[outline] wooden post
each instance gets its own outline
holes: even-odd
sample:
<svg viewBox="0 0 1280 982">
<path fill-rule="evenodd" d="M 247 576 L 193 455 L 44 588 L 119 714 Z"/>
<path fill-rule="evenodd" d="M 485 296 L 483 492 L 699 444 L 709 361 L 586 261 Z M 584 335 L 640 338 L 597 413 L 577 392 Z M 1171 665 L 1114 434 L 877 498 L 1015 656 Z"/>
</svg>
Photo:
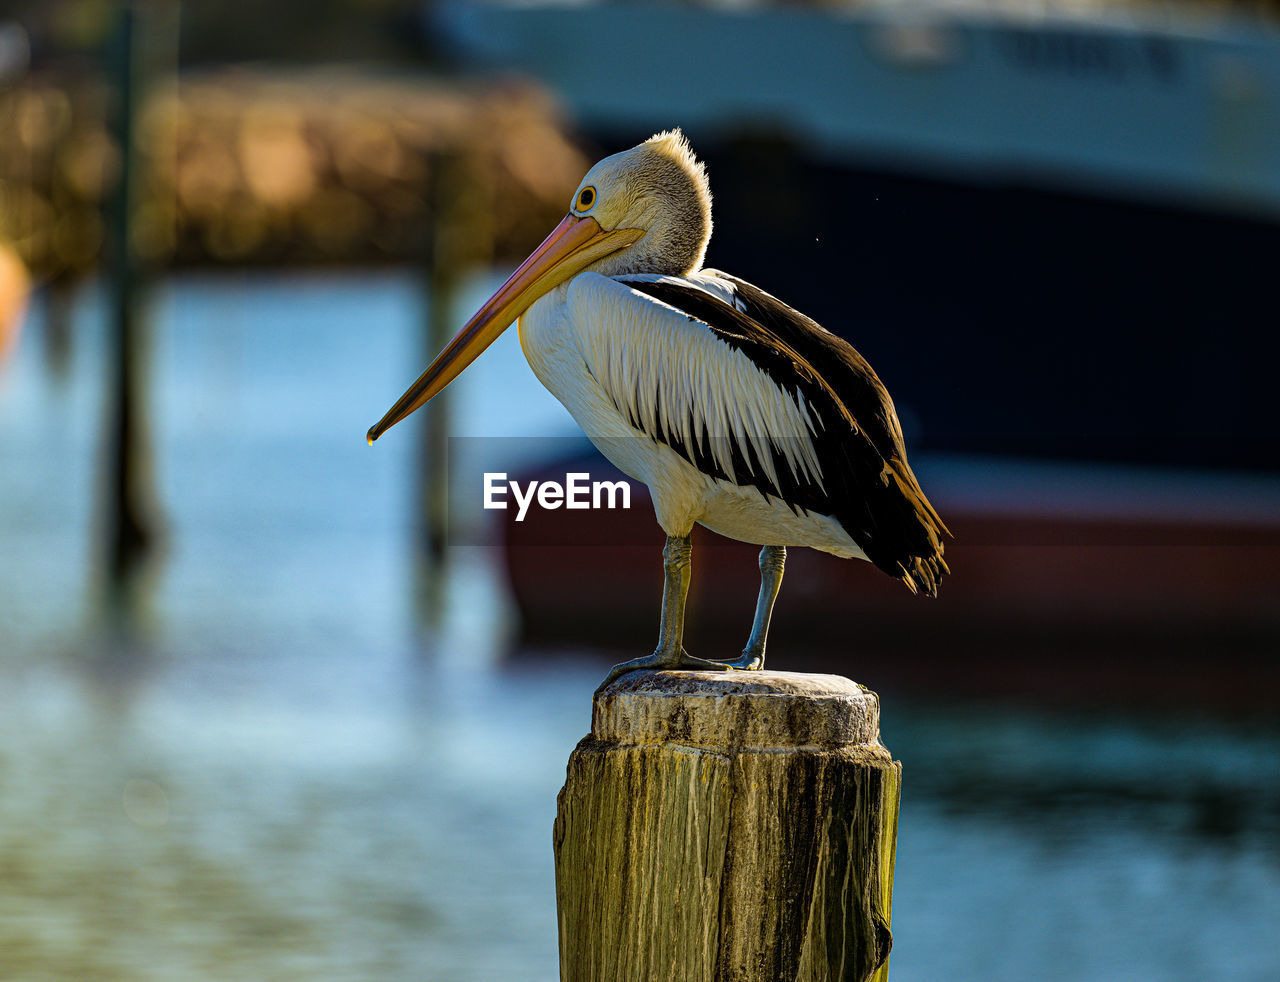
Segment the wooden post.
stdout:
<svg viewBox="0 0 1280 982">
<path fill-rule="evenodd" d="M 442 151 L 432 155 L 430 162 L 432 225 L 428 251 L 425 363 L 435 358 L 460 326 L 455 320 L 456 295 L 466 259 L 460 251 L 457 232 L 459 223 L 457 201 L 462 169 L 458 154 Z M 451 394 L 446 390 L 435 398 L 423 424 L 423 453 L 421 457 L 421 501 L 422 567 L 428 584 L 436 584 L 436 575 L 444 568 L 448 503 L 447 456 Z"/>
<path fill-rule="evenodd" d="M 562 982 L 801 982 L 885 980 L 891 940 L 889 927 L 901 769 L 879 740 L 879 697 L 840 676 L 766 672 L 639 672 L 624 675 L 594 698 L 592 730 L 571 754 L 554 830 Z"/>
<path fill-rule="evenodd" d="M 430 158 L 432 227 L 427 249 L 426 362 L 435 358 L 463 324 L 456 309 L 456 298 L 466 271 L 492 263 L 494 245 L 492 196 L 485 174 L 492 168 L 481 158 L 475 147 L 451 147 L 434 152 Z M 443 611 L 449 488 L 448 463 L 451 394 L 447 389 L 434 398 L 423 425 L 423 452 L 420 457 L 421 545 L 418 578 L 419 609 L 428 623 L 436 622 Z"/>
<path fill-rule="evenodd" d="M 109 227 L 110 262 L 109 273 L 113 298 L 109 335 L 110 363 L 104 437 L 106 570 L 111 612 L 127 622 L 132 616 L 140 574 L 158 539 L 160 525 L 150 458 L 145 373 L 146 335 L 142 312 L 142 275 L 132 240 L 133 221 L 140 185 L 134 126 L 147 64 L 138 38 L 147 25 L 138 23 L 151 9 L 137 0 L 126 0 L 119 8 L 119 24 L 112 54 L 115 79 L 118 86 L 114 131 L 121 151 L 121 172 L 111 201 Z"/>
</svg>

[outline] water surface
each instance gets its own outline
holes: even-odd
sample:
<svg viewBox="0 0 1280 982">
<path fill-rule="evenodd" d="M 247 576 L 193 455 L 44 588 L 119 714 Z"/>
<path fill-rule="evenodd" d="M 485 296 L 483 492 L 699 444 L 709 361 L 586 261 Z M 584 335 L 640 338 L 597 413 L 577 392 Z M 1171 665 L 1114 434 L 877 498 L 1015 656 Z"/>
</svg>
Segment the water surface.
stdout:
<svg viewBox="0 0 1280 982">
<path fill-rule="evenodd" d="M 100 303 L 91 291 L 77 304 L 75 354 L 65 378 L 45 367 L 38 305 L 15 359 L 0 376 L 0 979 L 508 980 L 557 978 L 551 823 L 568 753 L 587 729 L 589 697 L 603 666 L 586 656 L 502 662 L 511 620 L 489 552 L 457 549 L 443 620 L 425 628 L 414 614 L 412 531 L 414 421 L 367 449 L 362 434 L 422 368 L 420 294 L 408 275 L 182 278 L 157 293 L 152 361 L 155 462 L 168 542 L 138 638 L 113 642 L 103 631 L 95 587 L 94 496 L 101 389 Z M 1273 725 L 1220 719 L 1046 714 L 1027 709 L 913 705 L 886 695 L 885 741 L 906 766 L 895 893 L 893 979 L 911 981 L 1280 979 L 1280 735 Z M 573 433 L 572 422 L 530 376 L 510 335 L 478 362 L 458 397 L 458 431 L 479 435 Z M 460 305 L 475 305 L 489 282 L 477 283 Z"/>
</svg>

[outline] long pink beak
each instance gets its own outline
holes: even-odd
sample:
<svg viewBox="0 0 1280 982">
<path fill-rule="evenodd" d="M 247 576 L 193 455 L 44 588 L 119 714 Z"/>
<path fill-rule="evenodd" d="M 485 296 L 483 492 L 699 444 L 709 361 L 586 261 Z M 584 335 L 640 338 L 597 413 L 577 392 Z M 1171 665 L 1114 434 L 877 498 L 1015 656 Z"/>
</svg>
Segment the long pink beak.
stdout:
<svg viewBox="0 0 1280 982">
<path fill-rule="evenodd" d="M 605 232 L 593 218 L 576 216 L 569 213 L 513 274 L 463 327 L 418 379 L 366 435 L 370 445 L 390 428 L 419 409 L 444 389 L 538 299 L 597 260 L 632 244 L 644 236 L 641 229 L 618 229 Z"/>
</svg>

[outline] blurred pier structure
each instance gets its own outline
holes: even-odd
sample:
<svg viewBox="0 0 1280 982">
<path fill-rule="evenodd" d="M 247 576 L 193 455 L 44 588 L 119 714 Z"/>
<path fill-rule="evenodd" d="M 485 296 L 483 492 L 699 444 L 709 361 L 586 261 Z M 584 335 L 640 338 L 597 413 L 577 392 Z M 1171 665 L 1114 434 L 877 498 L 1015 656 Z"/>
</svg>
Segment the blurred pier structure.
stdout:
<svg viewBox="0 0 1280 982">
<path fill-rule="evenodd" d="M 24 265 L 47 294 L 47 350 L 52 368 L 66 366 L 74 340 L 69 321 L 73 295 L 94 274 L 108 275 L 113 294 L 112 393 L 104 422 L 102 548 L 109 597 L 124 599 L 159 533 L 161 506 L 151 485 L 147 446 L 145 288 L 148 279 L 179 270 L 395 266 L 421 271 L 424 313 L 423 364 L 455 329 L 455 298 L 462 279 L 529 250 L 563 213 L 564 196 L 587 166 L 551 99 L 536 85 L 518 82 L 466 82 L 418 73 L 380 74 L 324 67 L 267 70 L 241 67 L 177 73 L 176 4 L 125 3 L 96 70 L 42 68 L 0 90 L 0 179 L 6 207 L 0 232 L 11 244 L 15 270 Z M 435 592 L 444 556 L 446 406 L 442 400 L 426 423 L 418 493 L 422 592 Z M 405 365 L 406 385 L 417 366 Z"/>
<path fill-rule="evenodd" d="M 430 158 L 432 220 L 427 259 L 427 319 L 422 363 L 425 367 L 444 348 L 468 315 L 457 309 L 456 299 L 464 277 L 488 268 L 493 262 L 496 240 L 494 201 L 496 192 L 491 168 L 484 165 L 482 146 L 476 141 L 435 151 Z M 422 538 L 418 596 L 427 622 L 437 622 L 443 604 L 448 541 L 449 495 L 448 442 L 451 430 L 451 396 L 448 390 L 437 395 L 423 423 L 423 453 L 419 455 Z"/>
<path fill-rule="evenodd" d="M 117 151 L 118 173 L 105 208 L 105 250 L 111 300 L 110 351 L 101 461 L 103 494 L 101 521 L 103 526 L 105 581 L 109 612 L 120 618 L 119 626 L 126 627 L 134 620 L 140 599 L 140 580 L 159 546 L 162 524 L 152 465 L 147 370 L 150 342 L 145 313 L 147 272 L 135 246 L 144 180 L 140 169 L 137 126 L 139 109 L 155 79 L 176 73 L 176 3 L 127 1 L 119 5 L 115 30 L 108 52 L 109 70 L 115 84 L 109 128 Z"/>
<path fill-rule="evenodd" d="M 264 69 L 236 67 L 186 73 L 179 79 L 158 79 L 137 109 L 137 150 L 141 175 L 135 247 L 141 260 L 163 269 L 320 265 L 421 264 L 432 254 L 434 231 L 433 159 L 462 155 L 493 191 L 492 258 L 514 258 L 537 241 L 564 212 L 564 199 L 588 164 L 544 90 L 527 83 L 448 82 L 434 77 L 380 77 L 334 69 Z M 11 203 L 5 230 L 39 282 L 58 276 L 83 277 L 97 270 L 106 233 L 102 213 L 120 173 L 120 149 L 107 124 L 108 87 L 102 77 L 61 78 L 46 72 L 0 93 L 0 169 Z"/>
</svg>

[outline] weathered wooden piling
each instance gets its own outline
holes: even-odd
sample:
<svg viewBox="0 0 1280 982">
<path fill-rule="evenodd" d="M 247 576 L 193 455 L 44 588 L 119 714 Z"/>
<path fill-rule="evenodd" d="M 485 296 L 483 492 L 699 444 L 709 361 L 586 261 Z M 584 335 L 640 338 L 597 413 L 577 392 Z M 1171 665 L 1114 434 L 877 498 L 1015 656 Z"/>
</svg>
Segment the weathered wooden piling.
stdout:
<svg viewBox="0 0 1280 982">
<path fill-rule="evenodd" d="M 595 696 L 591 731 L 571 754 L 554 830 L 562 982 L 851 982 L 886 978 L 901 768 L 880 742 L 877 694 L 840 676 L 765 672 L 644 672 L 626 674 Z"/>
</svg>

